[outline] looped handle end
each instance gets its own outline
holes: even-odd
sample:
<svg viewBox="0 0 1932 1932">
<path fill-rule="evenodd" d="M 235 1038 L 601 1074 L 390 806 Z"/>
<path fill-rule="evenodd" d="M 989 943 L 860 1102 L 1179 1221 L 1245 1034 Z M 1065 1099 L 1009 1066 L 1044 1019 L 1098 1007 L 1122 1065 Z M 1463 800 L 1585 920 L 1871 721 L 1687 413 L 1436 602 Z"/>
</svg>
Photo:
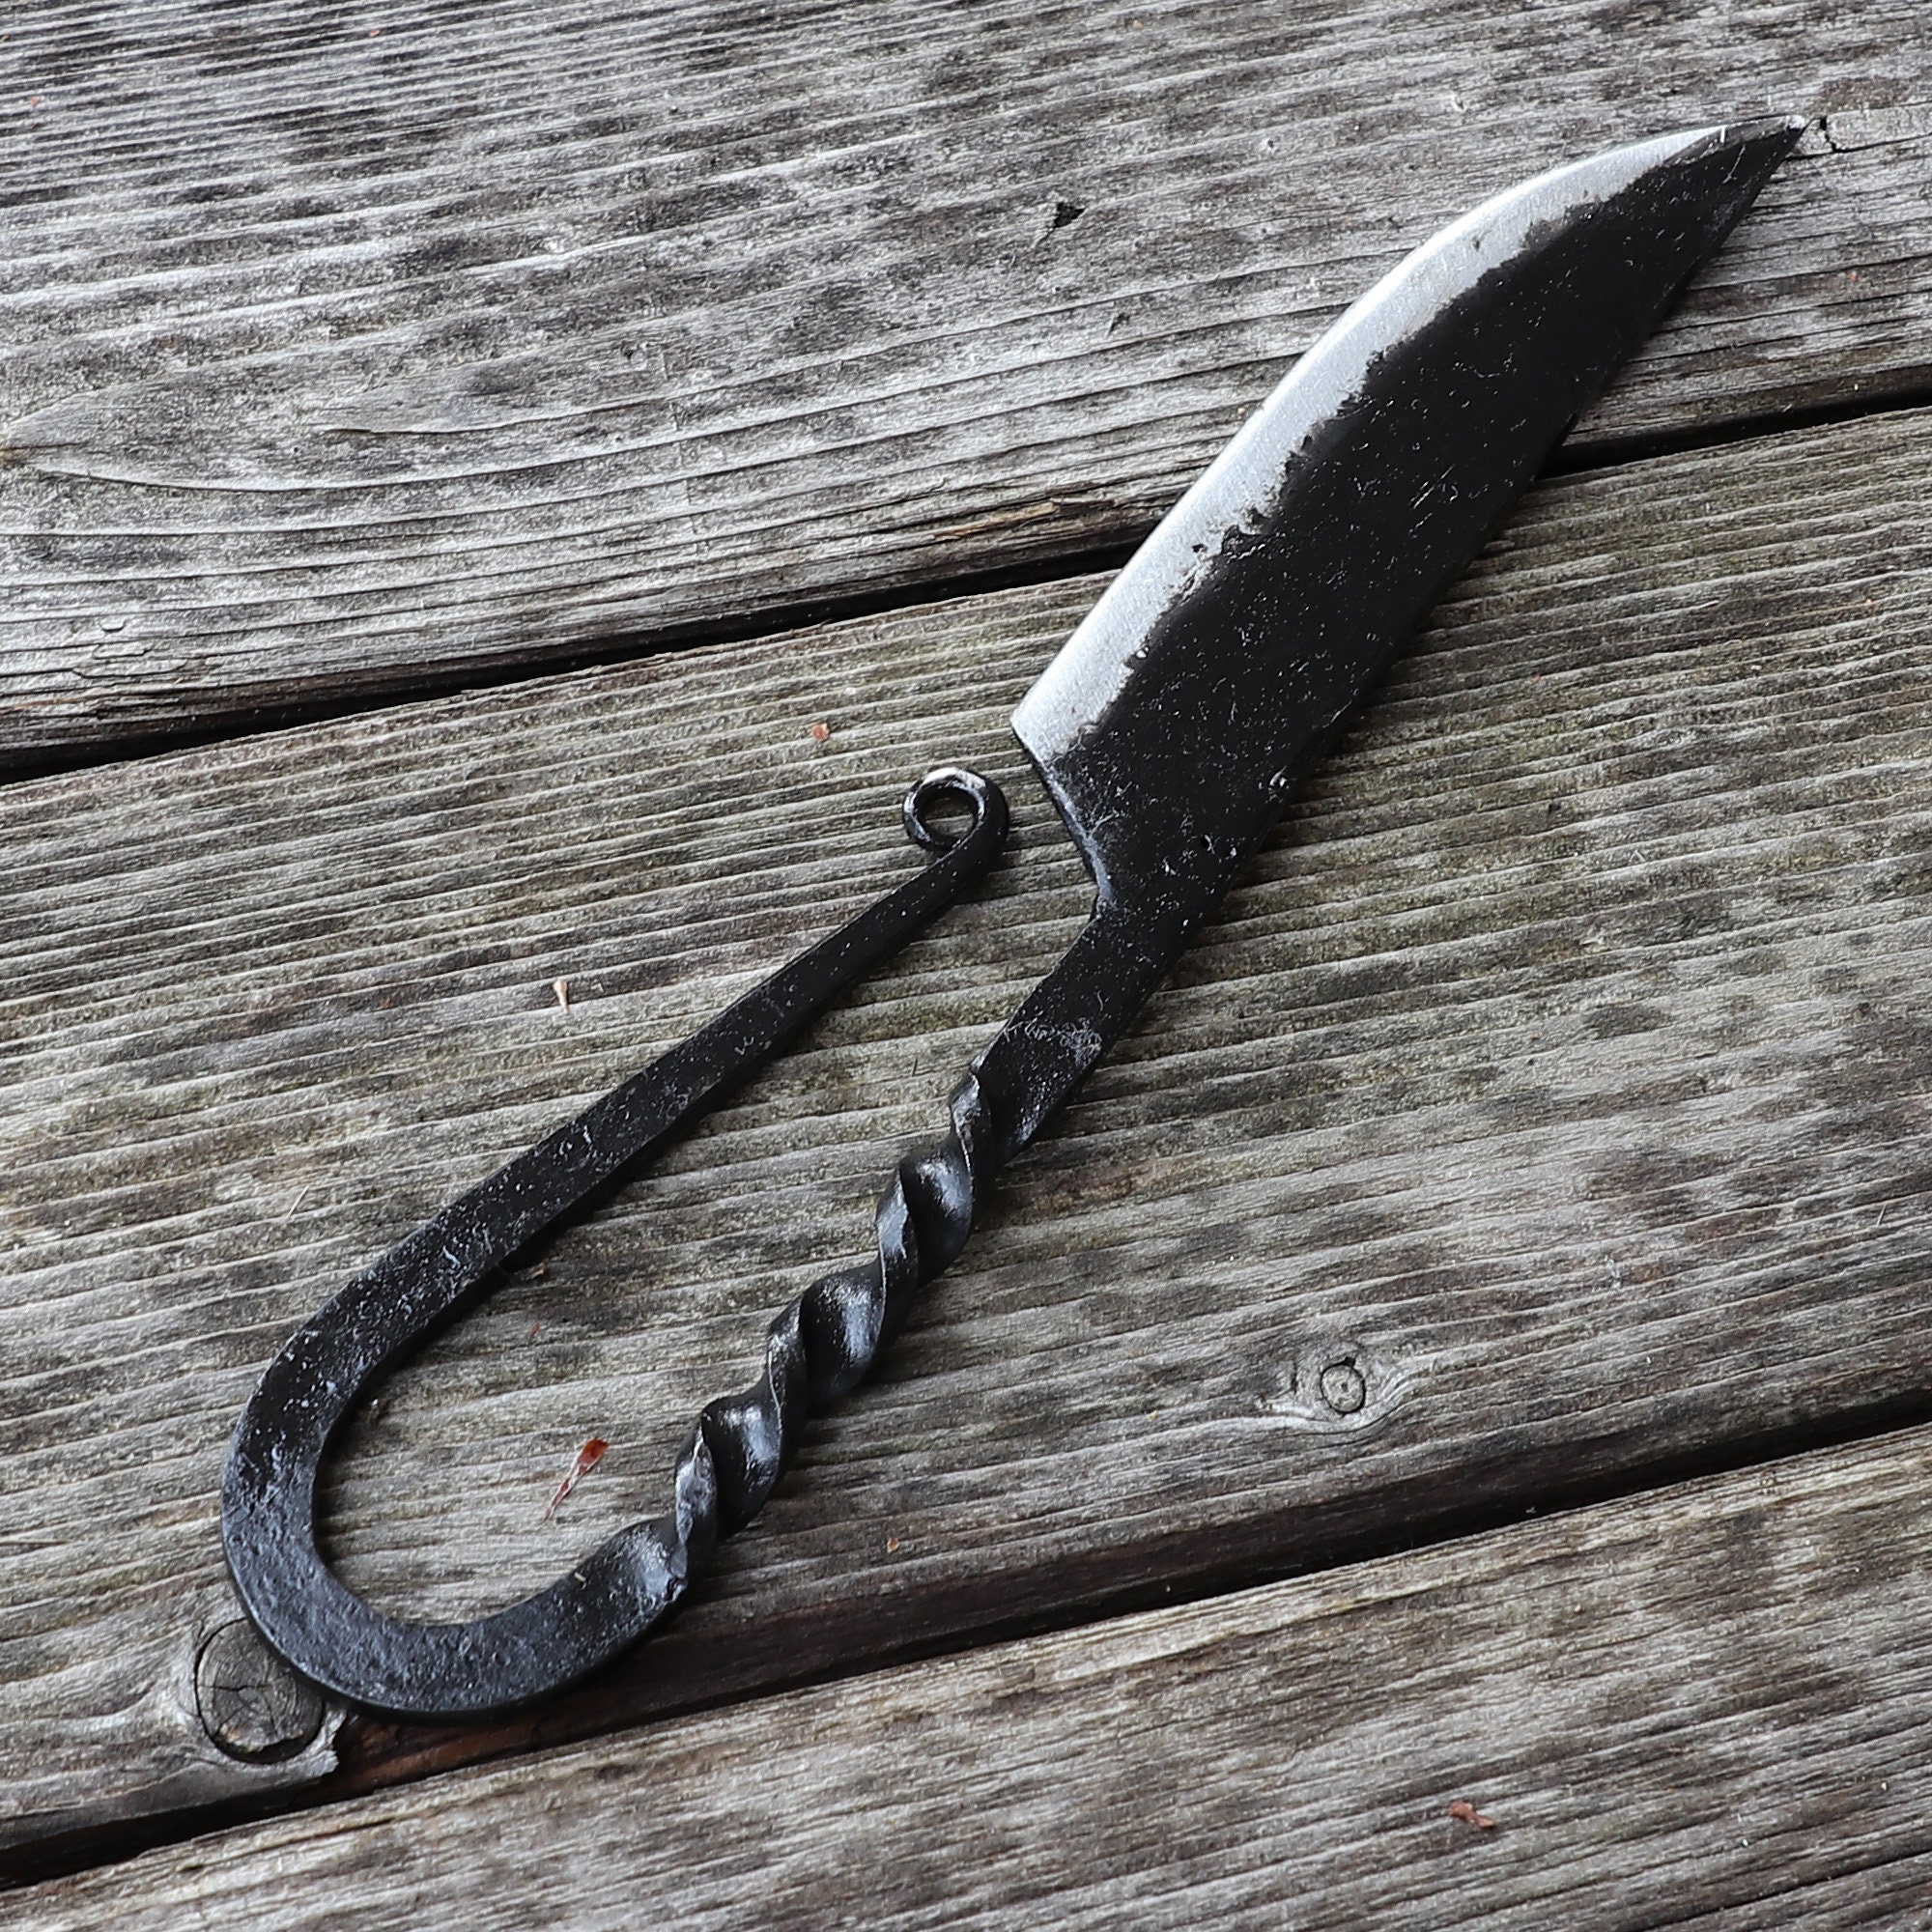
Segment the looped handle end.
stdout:
<svg viewBox="0 0 1932 1932">
<path fill-rule="evenodd" d="M 828 1279 L 772 1324 L 762 1378 L 748 1391 L 709 1405 L 677 1462 L 670 1513 L 618 1533 L 546 1591 L 469 1624 L 429 1625 L 386 1616 L 348 1589 L 320 1553 L 315 1520 L 321 1467 L 342 1425 L 368 1388 L 497 1284 L 502 1264 L 563 1218 L 603 1197 L 662 1143 L 774 1053 L 852 981 L 897 948 L 985 873 L 1005 843 L 1009 812 L 1000 788 L 972 772 L 943 766 L 915 784 L 902 805 L 907 834 L 937 856 L 923 870 L 784 967 L 704 1028 L 451 1205 L 346 1287 L 291 1339 L 266 1372 L 239 1421 L 223 1480 L 222 1528 L 232 1577 L 260 1633 L 297 1670 L 352 1702 L 409 1718 L 462 1719 L 491 1716 L 564 1687 L 633 1643 L 675 1603 L 721 1537 L 753 1515 L 792 1453 L 808 1408 L 862 1377 L 921 1277 L 907 1209 L 925 1209 L 928 1183 L 881 1206 L 881 1263 Z M 931 814 L 946 800 L 964 802 L 972 818 L 958 834 L 937 828 Z"/>
</svg>

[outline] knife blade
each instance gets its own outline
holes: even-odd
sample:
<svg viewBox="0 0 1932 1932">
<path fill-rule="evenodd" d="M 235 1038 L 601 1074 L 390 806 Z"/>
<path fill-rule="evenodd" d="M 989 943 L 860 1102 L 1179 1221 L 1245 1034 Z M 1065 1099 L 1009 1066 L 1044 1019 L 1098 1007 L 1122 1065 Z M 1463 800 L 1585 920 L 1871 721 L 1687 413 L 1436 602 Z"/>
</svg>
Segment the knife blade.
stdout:
<svg viewBox="0 0 1932 1932">
<path fill-rule="evenodd" d="M 466 1624 L 418 1623 L 379 1612 L 341 1582 L 321 1553 L 314 1520 L 322 1462 L 371 1385 L 476 1299 L 529 1241 L 596 1200 L 988 867 L 1004 838 L 1007 810 L 996 786 L 952 769 L 931 774 L 907 797 L 907 830 L 941 855 L 923 872 L 408 1236 L 324 1305 L 271 1361 L 237 1426 L 223 1481 L 223 1537 L 237 1592 L 267 1641 L 301 1674 L 353 1702 L 409 1718 L 478 1719 L 531 1701 L 585 1675 L 636 1641 L 681 1599 L 722 1538 L 754 1516 L 793 1455 L 808 1417 L 852 1388 L 903 1321 L 919 1291 L 963 1249 L 990 1183 L 1130 1020 L 1390 657 L 1559 440 L 1751 203 L 1804 126 L 1765 118 L 1644 141 L 1536 177 L 1448 226 L 1371 290 L 1313 347 L 1136 554 L 1015 711 L 1013 727 L 1094 876 L 1094 911 L 1069 951 L 978 1058 L 952 1093 L 945 1140 L 899 1162 L 875 1212 L 875 1259 L 821 1277 L 771 1323 L 756 1383 L 706 1405 L 676 1461 L 666 1513 L 618 1532 L 543 1592 Z M 948 840 L 929 818 L 943 795 L 968 805 L 970 830 Z"/>
<path fill-rule="evenodd" d="M 1300 360 L 1122 571 L 1016 710 L 1012 723 L 1108 898 L 1217 897 L 1339 723 L 1575 421 L 1749 205 L 1803 126 L 1769 120 L 1652 139 L 1556 169 L 1500 194 L 1438 233 L 1359 299 Z"/>
</svg>

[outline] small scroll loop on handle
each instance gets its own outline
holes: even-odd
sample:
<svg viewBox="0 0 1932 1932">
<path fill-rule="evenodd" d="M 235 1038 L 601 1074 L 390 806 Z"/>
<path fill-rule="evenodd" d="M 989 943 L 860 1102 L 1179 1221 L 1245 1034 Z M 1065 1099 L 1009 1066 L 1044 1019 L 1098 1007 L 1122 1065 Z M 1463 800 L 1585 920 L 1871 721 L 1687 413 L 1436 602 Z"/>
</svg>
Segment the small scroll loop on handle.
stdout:
<svg viewBox="0 0 1932 1932">
<path fill-rule="evenodd" d="M 1003 843 L 1009 822 L 1006 801 L 998 787 L 971 771 L 951 766 L 934 768 L 907 791 L 901 807 L 902 823 L 908 837 L 924 849 L 943 854 L 989 825 L 997 814 L 997 837 Z M 970 823 L 962 831 L 951 832 L 934 824 L 928 814 L 935 804 L 948 799 L 966 805 Z"/>
</svg>

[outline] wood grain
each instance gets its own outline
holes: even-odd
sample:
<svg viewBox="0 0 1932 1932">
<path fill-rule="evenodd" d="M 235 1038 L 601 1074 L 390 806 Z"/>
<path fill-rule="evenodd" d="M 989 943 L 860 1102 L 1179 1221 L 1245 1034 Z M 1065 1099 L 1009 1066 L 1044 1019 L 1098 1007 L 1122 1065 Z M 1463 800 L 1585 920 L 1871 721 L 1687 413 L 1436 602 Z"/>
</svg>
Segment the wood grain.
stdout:
<svg viewBox="0 0 1932 1932">
<path fill-rule="evenodd" d="M 1932 668 L 1928 418 L 1907 412 L 1546 484 L 1479 563 L 1131 1034 L 1007 1181 L 967 1258 L 934 1288 L 877 1379 L 811 1432 L 801 1463 L 681 1622 L 616 1673 L 502 1731 L 437 1734 L 353 1724 L 298 1770 L 362 1783 L 1075 1612 L 1415 1536 L 1924 1401 L 1932 1090 Z M 228 1607 L 213 1518 L 225 1435 L 262 1363 L 327 1291 L 453 1194 L 906 871 L 897 791 L 931 762 L 966 759 L 1009 781 L 1020 834 L 1013 861 L 660 1167 L 395 1379 L 336 1471 L 328 1535 L 344 1573 L 383 1603 L 451 1616 L 509 1601 L 658 1499 L 674 1441 L 702 1398 L 742 1381 L 765 1317 L 833 1259 L 861 1252 L 890 1150 L 932 1129 L 952 1076 L 1077 930 L 1084 877 L 1005 732 L 1004 715 L 1096 586 L 1070 582 L 440 701 L 2 792 L 0 1209 L 0 1803 L 13 1839 L 185 1801 L 298 1775 L 213 1760 L 180 1687 L 199 1637 Z M 583 1438 L 614 1445 L 553 1522 L 543 1505 Z"/>
<path fill-rule="evenodd" d="M 1113 546 L 1150 526 L 1338 309 L 1439 223 L 1528 171 L 1664 127 L 1770 107 L 1822 118 L 1693 297 L 1579 432 L 1574 456 L 1795 410 L 1926 390 L 1928 134 L 1923 25 L 1917 0 L 1705 0 L 1687 5 L 1324 0 L 1289 10 L 1147 0 L 1113 6 L 890 4 L 418 6 L 362 11 L 297 4 L 100 6 L 70 0 L 15 21 L 0 59 L 18 136 L 0 193 L 12 219 L 0 277 L 0 760 L 23 761 L 668 639 Z"/>
<path fill-rule="evenodd" d="M 1932 1897 L 1925 1861 L 1932 1735 L 1918 1719 L 1932 1690 L 1932 1435 L 1921 1431 L 1306 1579 L 741 1707 L 226 1834 L 11 1901 L 23 1927 L 158 1926 L 243 1918 L 260 1928 L 412 1927 L 424 1901 L 477 1928 L 770 1927 L 1358 1927 L 1627 1928 L 1920 1922 Z"/>
</svg>

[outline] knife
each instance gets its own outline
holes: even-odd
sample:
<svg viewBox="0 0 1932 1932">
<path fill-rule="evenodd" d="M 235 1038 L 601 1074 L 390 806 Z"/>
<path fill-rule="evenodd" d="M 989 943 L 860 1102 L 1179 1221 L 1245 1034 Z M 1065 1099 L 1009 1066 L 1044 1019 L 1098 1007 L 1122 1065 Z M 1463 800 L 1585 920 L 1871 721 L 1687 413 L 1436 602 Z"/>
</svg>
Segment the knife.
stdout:
<svg viewBox="0 0 1932 1932">
<path fill-rule="evenodd" d="M 862 1379 L 923 1287 L 961 1252 L 995 1172 L 1023 1150 L 1141 1007 L 1401 642 L 1518 497 L 1552 448 L 1753 201 L 1804 125 L 1776 117 L 1662 136 L 1558 168 L 1502 193 L 1435 236 L 1366 294 L 1310 350 L 1135 554 L 1021 702 L 1012 725 L 1094 878 L 1094 912 L 1075 943 L 959 1081 L 940 1146 L 901 1159 L 877 1207 L 875 1259 L 824 1276 L 772 1322 L 757 1382 L 705 1406 L 675 1462 L 667 1512 L 617 1532 L 549 1588 L 493 1614 L 456 1625 L 409 1621 L 375 1610 L 338 1578 L 318 1548 L 315 1502 L 324 1459 L 367 1388 L 499 1282 L 502 1266 L 562 1218 L 581 1213 L 987 869 L 1007 834 L 1006 800 L 983 778 L 946 767 L 916 784 L 903 806 L 908 834 L 937 855 L 925 868 L 648 1067 L 465 1195 L 352 1281 L 295 1334 L 268 1369 L 238 1422 L 223 1479 L 222 1528 L 231 1576 L 255 1627 L 298 1673 L 353 1703 L 411 1719 L 479 1719 L 530 1702 L 586 1675 L 634 1643 L 680 1601 L 721 1539 L 755 1516 L 797 1447 L 806 1420 Z M 968 818 L 956 835 L 937 822 L 948 801 Z"/>
</svg>

